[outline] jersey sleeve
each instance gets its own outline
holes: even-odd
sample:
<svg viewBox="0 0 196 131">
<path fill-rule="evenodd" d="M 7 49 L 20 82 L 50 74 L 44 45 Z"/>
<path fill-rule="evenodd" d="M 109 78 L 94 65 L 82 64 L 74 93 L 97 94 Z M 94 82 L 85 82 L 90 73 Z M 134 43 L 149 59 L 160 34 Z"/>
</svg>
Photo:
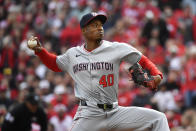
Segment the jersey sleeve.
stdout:
<svg viewBox="0 0 196 131">
<path fill-rule="evenodd" d="M 63 71 L 67 71 L 68 70 L 68 66 L 70 61 L 69 56 L 67 51 L 66 53 L 58 56 L 57 55 L 56 62 L 59 68 Z"/>
<path fill-rule="evenodd" d="M 45 49 L 43 47 L 41 52 L 35 52 L 36 55 L 39 56 L 40 60 L 50 69 L 56 72 L 60 72 L 63 71 L 59 69 L 56 63 L 56 57 L 58 57 L 54 54 L 50 53 Z"/>
<path fill-rule="evenodd" d="M 120 55 L 121 61 L 123 61 L 127 62 L 131 64 L 133 64 L 137 62 L 141 59 L 142 53 L 132 46 L 125 43 L 119 43 L 119 45 L 118 50 L 120 51 Z"/>
</svg>

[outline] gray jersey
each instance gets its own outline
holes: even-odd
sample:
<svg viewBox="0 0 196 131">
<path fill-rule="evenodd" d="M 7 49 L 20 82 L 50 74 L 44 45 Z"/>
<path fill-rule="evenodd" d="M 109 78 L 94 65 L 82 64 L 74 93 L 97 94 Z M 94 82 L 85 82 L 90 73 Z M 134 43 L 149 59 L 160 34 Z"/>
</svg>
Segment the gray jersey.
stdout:
<svg viewBox="0 0 196 131">
<path fill-rule="evenodd" d="M 121 61 L 125 61 L 131 64 L 137 63 L 140 59 L 142 54 L 137 50 L 133 47 L 125 43 L 111 42 L 103 40 L 101 45 L 97 48 L 90 52 L 87 51 L 84 47 L 84 45 L 71 48 L 64 54 L 57 57 L 57 64 L 61 70 L 66 71 L 71 75 L 75 82 L 75 96 L 81 99 L 92 102 L 97 103 L 112 103 L 117 102 L 118 96 L 118 84 L 119 68 Z"/>
</svg>

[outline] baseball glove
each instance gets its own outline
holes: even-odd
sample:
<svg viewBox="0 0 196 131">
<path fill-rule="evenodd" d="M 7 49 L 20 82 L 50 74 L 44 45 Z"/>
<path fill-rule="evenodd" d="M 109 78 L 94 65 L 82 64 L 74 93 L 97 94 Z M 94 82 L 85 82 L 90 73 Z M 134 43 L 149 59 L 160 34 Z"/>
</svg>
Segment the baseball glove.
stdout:
<svg viewBox="0 0 196 131">
<path fill-rule="evenodd" d="M 152 90 L 156 90 L 157 88 L 155 85 L 154 79 L 153 76 L 151 76 L 148 70 L 144 70 L 139 63 L 137 63 L 135 64 L 129 68 L 129 73 L 131 74 L 132 80 L 133 80 L 135 84 L 142 85 L 142 86 L 150 88 Z"/>
</svg>

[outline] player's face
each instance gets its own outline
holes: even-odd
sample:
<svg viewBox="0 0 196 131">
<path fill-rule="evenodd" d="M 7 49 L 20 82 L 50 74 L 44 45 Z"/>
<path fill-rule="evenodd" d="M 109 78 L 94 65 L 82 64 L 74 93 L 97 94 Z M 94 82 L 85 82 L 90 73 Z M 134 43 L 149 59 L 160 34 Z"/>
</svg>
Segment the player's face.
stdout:
<svg viewBox="0 0 196 131">
<path fill-rule="evenodd" d="M 38 106 L 36 105 L 34 105 L 29 102 L 26 103 L 26 104 L 29 110 L 30 111 L 34 113 L 37 111 Z"/>
<path fill-rule="evenodd" d="M 103 38 L 104 34 L 103 25 L 101 21 L 100 20 L 96 20 L 96 19 L 94 20 L 85 27 L 84 27 L 82 31 L 83 31 L 83 34 L 86 39 L 91 40 L 101 40 Z"/>
</svg>

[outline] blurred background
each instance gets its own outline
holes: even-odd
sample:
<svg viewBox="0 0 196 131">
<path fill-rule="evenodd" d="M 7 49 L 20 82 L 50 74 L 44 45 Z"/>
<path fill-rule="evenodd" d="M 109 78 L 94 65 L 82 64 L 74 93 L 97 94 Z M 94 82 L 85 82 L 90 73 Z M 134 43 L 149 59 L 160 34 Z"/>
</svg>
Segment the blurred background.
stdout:
<svg viewBox="0 0 196 131">
<path fill-rule="evenodd" d="M 50 70 L 40 62 L 39 58 L 35 56 L 33 51 L 29 50 L 26 45 L 28 38 L 32 35 L 39 38 L 44 48 L 58 55 L 64 53 L 69 48 L 83 43 L 79 22 L 83 15 L 92 11 L 102 13 L 108 15 L 108 21 L 104 24 L 105 34 L 104 39 L 111 41 L 125 42 L 135 47 L 139 50 L 158 66 L 164 75 L 164 79 L 157 92 L 152 92 L 146 88 L 138 87 L 129 79 L 127 71 L 127 63 L 122 63 L 119 76 L 119 105 L 126 106 L 138 106 L 155 109 L 165 113 L 168 119 L 169 124 L 171 131 L 196 131 L 196 0 L 0 0 L 0 126 L 3 121 L 5 114 L 15 105 L 24 101 L 25 94 L 30 90 L 34 90 L 40 97 L 42 101 L 42 105 L 47 113 L 49 123 L 48 130 L 62 131 L 66 131 L 71 125 L 73 117 L 77 109 L 78 101 L 74 96 L 74 83 L 70 76 L 65 72 L 61 73 L 56 73 Z"/>
</svg>

